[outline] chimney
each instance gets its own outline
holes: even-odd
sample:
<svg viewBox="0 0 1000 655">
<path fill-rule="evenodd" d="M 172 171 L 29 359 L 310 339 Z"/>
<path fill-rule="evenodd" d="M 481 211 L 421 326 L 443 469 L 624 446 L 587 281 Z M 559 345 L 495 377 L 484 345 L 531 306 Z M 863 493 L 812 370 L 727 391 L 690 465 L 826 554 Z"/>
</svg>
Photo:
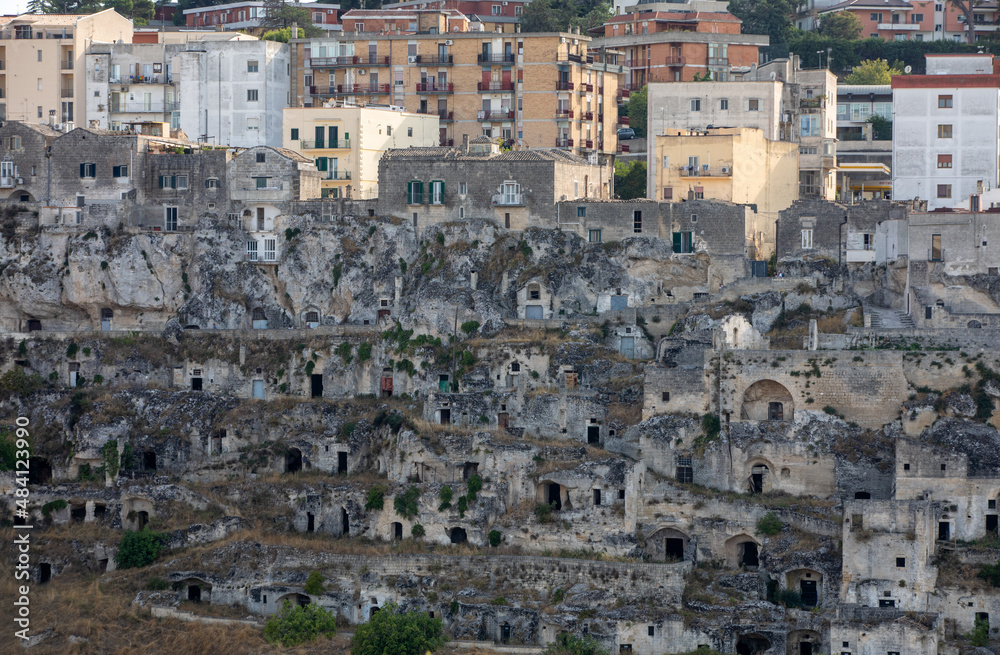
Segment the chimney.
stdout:
<svg viewBox="0 0 1000 655">
<path fill-rule="evenodd" d="M 56 126 L 55 125 L 55 122 L 56 110 L 49 110 L 48 117 L 48 125 L 52 127 Z"/>
<path fill-rule="evenodd" d="M 298 32 L 297 21 L 292 21 L 291 26 L 290 39 L 298 39 Z"/>
<path fill-rule="evenodd" d="M 976 194 L 972 194 L 970 197 L 970 212 L 977 212 L 981 211 L 981 199 L 980 195 Z"/>
<path fill-rule="evenodd" d="M 461 150 L 462 154 L 468 154 L 469 148 L 469 134 L 463 134 Z"/>
</svg>

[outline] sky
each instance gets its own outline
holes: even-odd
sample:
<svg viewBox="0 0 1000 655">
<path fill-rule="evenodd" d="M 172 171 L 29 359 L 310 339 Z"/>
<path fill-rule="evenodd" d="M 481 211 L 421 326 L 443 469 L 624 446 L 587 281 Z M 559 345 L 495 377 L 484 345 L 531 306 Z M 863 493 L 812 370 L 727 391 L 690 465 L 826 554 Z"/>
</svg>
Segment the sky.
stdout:
<svg viewBox="0 0 1000 655">
<path fill-rule="evenodd" d="M 0 0 L 0 15 L 6 15 L 23 13 L 27 4 L 27 0 Z"/>
</svg>

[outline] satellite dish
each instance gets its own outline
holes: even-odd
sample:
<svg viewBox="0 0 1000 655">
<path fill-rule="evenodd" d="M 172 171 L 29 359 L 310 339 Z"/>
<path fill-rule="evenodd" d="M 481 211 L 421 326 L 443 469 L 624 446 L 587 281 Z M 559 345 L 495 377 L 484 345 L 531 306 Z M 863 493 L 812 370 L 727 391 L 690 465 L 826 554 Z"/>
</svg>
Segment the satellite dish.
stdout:
<svg viewBox="0 0 1000 655">
<path fill-rule="evenodd" d="M 912 66 L 908 65 L 904 67 L 904 73 L 907 74 L 911 73 L 912 70 Z"/>
</svg>

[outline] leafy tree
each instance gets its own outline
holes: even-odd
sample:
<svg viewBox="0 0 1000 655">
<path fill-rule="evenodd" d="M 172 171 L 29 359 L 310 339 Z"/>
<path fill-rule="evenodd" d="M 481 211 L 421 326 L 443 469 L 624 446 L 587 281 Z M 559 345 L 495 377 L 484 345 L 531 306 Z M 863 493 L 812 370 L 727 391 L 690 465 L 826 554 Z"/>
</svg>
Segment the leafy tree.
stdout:
<svg viewBox="0 0 1000 655">
<path fill-rule="evenodd" d="M 499 531 L 495 530 L 491 530 L 488 535 L 488 540 L 491 547 L 498 547 L 500 544 L 502 539 L 502 535 Z"/>
<path fill-rule="evenodd" d="M 588 634 L 581 637 L 569 634 L 562 634 L 553 642 L 549 643 L 543 652 L 546 655 L 610 655 L 610 651 L 602 646 L 598 641 Z"/>
<path fill-rule="evenodd" d="M 965 636 L 970 640 L 971 645 L 975 647 L 984 647 L 988 645 L 989 641 L 989 620 L 980 617 L 976 617 L 973 631 Z"/>
<path fill-rule="evenodd" d="M 105 9 L 112 8 L 120 15 L 133 20 L 134 24 L 138 26 L 145 25 L 155 16 L 155 7 L 151 0 L 108 0 L 104 5 Z"/>
<path fill-rule="evenodd" d="M 625 200 L 636 198 L 644 198 L 646 194 L 646 161 L 634 160 L 629 163 L 619 161 L 615 163 L 615 186 L 616 198 Z"/>
<path fill-rule="evenodd" d="M 581 34 L 588 34 L 591 30 L 601 26 L 615 15 L 611 3 L 603 3 L 594 4 L 592 9 L 574 19 L 570 20 L 570 27 L 579 27 Z M 588 3 L 580 3 L 577 11 L 581 11 Z"/>
<path fill-rule="evenodd" d="M 974 14 L 975 8 L 984 4 L 983 0 L 947 0 L 947 3 L 961 12 L 965 18 L 966 32 L 966 41 L 971 44 L 975 43 L 974 22 Z"/>
<path fill-rule="evenodd" d="M 562 3 L 555 0 L 534 0 L 524 7 L 520 23 L 522 32 L 552 32 L 565 31 L 569 23 L 573 6 L 571 2 Z"/>
<path fill-rule="evenodd" d="M 892 140 L 892 121 L 884 118 L 876 114 L 869 117 L 870 118 L 866 121 L 871 124 L 874 138 L 876 140 L 880 140 L 885 141 Z"/>
<path fill-rule="evenodd" d="M 453 497 L 453 490 L 449 485 L 445 485 L 440 489 L 439 494 L 440 504 L 438 508 L 439 511 L 443 511 L 451 507 L 451 501 Z"/>
<path fill-rule="evenodd" d="M 385 488 L 380 485 L 375 485 L 368 490 L 365 508 L 366 511 L 375 511 L 382 510 L 384 506 L 384 500 Z"/>
<path fill-rule="evenodd" d="M 996 564 L 990 565 L 983 565 L 977 575 L 977 577 L 990 583 L 994 587 L 1000 587 L 1000 561 Z"/>
<path fill-rule="evenodd" d="M 862 60 L 845 79 L 845 84 L 852 85 L 884 85 L 891 84 L 891 76 L 904 73 L 901 66 L 897 61 L 891 68 L 885 59 Z"/>
<path fill-rule="evenodd" d="M 266 0 L 264 7 L 264 16 L 260 22 L 262 28 L 266 31 L 289 28 L 294 21 L 304 33 L 305 38 L 311 38 L 323 35 L 323 30 L 313 24 L 310 10 L 296 4 L 287 4 L 282 0 Z"/>
<path fill-rule="evenodd" d="M 731 0 L 729 4 L 729 11 L 743 22 L 742 32 L 748 34 L 765 34 L 769 36 L 771 47 L 780 46 L 787 43 L 792 30 L 792 24 L 789 17 L 794 12 L 794 3 L 790 0 Z"/>
<path fill-rule="evenodd" d="M 854 40 L 859 38 L 863 30 L 863 26 L 859 19 L 853 13 L 845 11 L 839 11 L 828 14 L 823 18 L 818 31 L 824 36 L 837 39 Z"/>
<path fill-rule="evenodd" d="M 15 440 L 8 429 L 5 427 L 0 429 L 0 471 L 11 471 L 15 470 L 16 462 L 16 450 Z"/>
<path fill-rule="evenodd" d="M 634 130 L 636 137 L 643 138 L 647 136 L 647 87 L 644 86 L 641 90 L 631 93 L 626 107 L 625 112 L 629 119 L 629 126 Z"/>
<path fill-rule="evenodd" d="M 420 524 L 414 524 L 411 529 L 411 535 L 415 538 L 420 538 L 424 537 L 426 533 L 424 527 Z"/>
<path fill-rule="evenodd" d="M 368 622 L 358 626 L 355 631 L 351 647 L 352 655 L 423 655 L 429 651 L 434 651 L 441 647 L 446 641 L 442 634 L 442 622 L 440 618 L 431 618 L 423 613 L 413 611 L 404 612 L 395 604 L 389 603 L 373 616 Z"/>
<path fill-rule="evenodd" d="M 139 531 L 126 530 L 120 543 L 115 558 L 118 569 L 137 568 L 146 566 L 154 562 L 165 545 L 166 539 L 164 535 L 145 528 Z"/>
<path fill-rule="evenodd" d="M 394 499 L 394 508 L 397 514 L 405 518 L 411 518 L 417 515 L 418 511 L 417 501 L 421 492 L 415 487 L 411 485 L 403 494 L 399 495 Z"/>
<path fill-rule="evenodd" d="M 295 646 L 309 641 L 313 641 L 322 636 L 330 636 L 336 633 L 336 619 L 332 614 L 314 602 L 305 606 L 294 605 L 286 600 L 277 614 L 268 619 L 264 629 L 264 635 L 266 640 L 271 643 L 279 643 L 287 647 Z"/>
<path fill-rule="evenodd" d="M 276 41 L 274 42 L 286 43 L 291 39 L 291 27 L 286 28 L 272 30 L 265 32 L 260 36 L 261 40 Z M 304 38 L 305 31 L 301 28 L 297 28 L 298 38 Z"/>
<path fill-rule="evenodd" d="M 309 595 L 320 595 L 325 592 L 324 583 L 324 576 L 318 571 L 312 571 L 308 577 L 303 590 Z"/>
</svg>

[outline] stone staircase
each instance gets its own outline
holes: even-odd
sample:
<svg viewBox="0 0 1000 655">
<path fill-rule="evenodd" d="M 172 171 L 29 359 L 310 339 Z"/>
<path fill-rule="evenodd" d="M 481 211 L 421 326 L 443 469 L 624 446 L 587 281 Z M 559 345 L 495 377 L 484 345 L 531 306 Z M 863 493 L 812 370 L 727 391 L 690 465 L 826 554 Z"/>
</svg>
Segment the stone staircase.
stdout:
<svg viewBox="0 0 1000 655">
<path fill-rule="evenodd" d="M 911 316 L 900 311 L 887 308 L 869 307 L 865 307 L 864 311 L 870 318 L 870 323 L 872 328 L 881 329 L 896 329 L 915 328 L 916 326 Z"/>
</svg>

